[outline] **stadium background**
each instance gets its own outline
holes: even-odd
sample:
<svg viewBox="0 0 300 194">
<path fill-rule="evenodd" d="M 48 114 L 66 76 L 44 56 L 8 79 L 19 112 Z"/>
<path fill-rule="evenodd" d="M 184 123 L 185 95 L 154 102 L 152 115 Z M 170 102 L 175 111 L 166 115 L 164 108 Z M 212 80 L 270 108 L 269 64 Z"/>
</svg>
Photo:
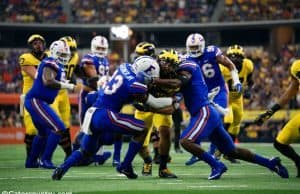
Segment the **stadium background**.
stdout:
<svg viewBox="0 0 300 194">
<path fill-rule="evenodd" d="M 240 44 L 245 48 L 247 57 L 253 60 L 255 67 L 254 77 L 255 86 L 252 91 L 252 99 L 245 102 L 245 110 L 244 123 L 250 122 L 261 110 L 272 103 L 270 99 L 276 99 L 281 95 L 283 90 L 288 84 L 289 66 L 299 50 L 300 38 L 300 5 L 298 1 L 278 0 L 227 0 L 223 1 L 211 0 L 200 0 L 180 1 L 170 0 L 163 1 L 159 0 L 150 1 L 146 0 L 114 0 L 108 1 L 100 0 L 94 1 L 74 0 L 64 1 L 56 0 L 37 1 L 5 0 L 0 2 L 0 144 L 23 143 L 24 130 L 18 109 L 19 96 L 22 86 L 22 79 L 18 62 L 18 56 L 27 49 L 26 41 L 30 34 L 37 33 L 45 37 L 48 46 L 53 41 L 60 37 L 68 35 L 72 36 L 77 40 L 80 56 L 89 51 L 91 37 L 100 34 L 110 39 L 110 60 L 113 65 L 117 65 L 124 61 L 131 61 L 134 47 L 138 42 L 146 40 L 154 43 L 159 49 L 166 48 L 175 48 L 181 51 L 184 50 L 185 40 L 188 34 L 192 32 L 199 32 L 203 34 L 206 40 L 206 45 L 213 44 L 219 46 L 224 50 L 231 44 Z M 296 113 L 300 105 L 300 95 L 297 95 L 284 110 L 280 111 L 265 125 L 261 127 L 249 127 L 241 130 L 240 141 L 271 141 L 286 120 Z M 111 27 L 118 27 L 122 24 L 126 24 L 130 28 L 129 40 L 121 40 L 111 33 Z M 69 96 L 72 101 L 72 122 L 74 128 L 78 127 L 77 103 L 76 93 Z"/>
</svg>

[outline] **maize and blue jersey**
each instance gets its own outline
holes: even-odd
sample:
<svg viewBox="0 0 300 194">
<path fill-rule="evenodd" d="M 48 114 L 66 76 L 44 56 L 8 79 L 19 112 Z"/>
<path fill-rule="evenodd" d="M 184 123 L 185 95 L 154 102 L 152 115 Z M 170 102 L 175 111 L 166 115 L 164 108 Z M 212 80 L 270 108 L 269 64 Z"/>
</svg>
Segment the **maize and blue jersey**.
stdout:
<svg viewBox="0 0 300 194">
<path fill-rule="evenodd" d="M 50 105 L 55 99 L 60 89 L 54 89 L 46 86 L 43 82 L 43 72 L 46 67 L 54 70 L 57 74 L 54 80 L 61 81 L 66 81 L 65 75 L 64 66 L 58 63 L 52 58 L 45 58 L 38 67 L 37 71 L 37 75 L 32 87 L 27 94 L 25 98 L 25 104 L 24 102 L 25 107 L 30 114 L 34 124 L 38 131 L 40 135 L 46 136 L 50 131 L 58 131 L 65 130 L 65 125 L 61 119 L 50 106 Z"/>
<path fill-rule="evenodd" d="M 98 76 L 99 76 L 99 80 L 102 76 L 108 76 L 109 74 L 109 63 L 107 58 L 105 57 L 99 57 L 95 55 L 91 54 L 88 54 L 84 55 L 81 61 L 80 67 L 83 68 L 84 65 L 92 65 L 94 66 Z M 89 92 L 83 91 L 80 93 L 79 104 L 79 113 L 81 121 L 82 124 L 83 120 L 86 111 L 89 107 L 86 103 L 86 97 L 88 93 Z M 83 78 L 83 83 L 84 85 L 88 85 L 87 82 L 87 78 Z"/>
<path fill-rule="evenodd" d="M 217 47 L 213 45 L 212 45 L 210 46 L 205 47 L 203 54 L 200 56 L 195 58 L 193 57 L 187 56 L 186 60 L 190 60 L 193 61 L 198 64 L 204 77 L 206 83 L 208 88 L 208 92 L 211 92 L 216 90 L 218 91 L 216 96 L 214 97 L 213 101 L 218 104 L 224 108 L 226 108 L 228 104 L 228 90 L 227 88 L 216 57 L 222 55 L 222 51 Z"/>
<path fill-rule="evenodd" d="M 209 103 L 208 96 L 208 90 L 201 71 L 199 66 L 195 62 L 186 60 L 181 62 L 177 71 L 180 72 L 182 71 L 191 73 L 191 78 L 187 84 L 182 86 L 180 90 L 183 95 L 185 104 L 191 116 L 189 124 L 185 130 L 181 133 L 181 138 L 186 138 L 196 143 L 200 143 L 203 139 L 208 138 L 222 151 L 225 153 L 229 153 L 234 147 L 233 143 L 230 137 L 224 128 L 222 123 L 222 119 L 218 111 Z"/>
</svg>

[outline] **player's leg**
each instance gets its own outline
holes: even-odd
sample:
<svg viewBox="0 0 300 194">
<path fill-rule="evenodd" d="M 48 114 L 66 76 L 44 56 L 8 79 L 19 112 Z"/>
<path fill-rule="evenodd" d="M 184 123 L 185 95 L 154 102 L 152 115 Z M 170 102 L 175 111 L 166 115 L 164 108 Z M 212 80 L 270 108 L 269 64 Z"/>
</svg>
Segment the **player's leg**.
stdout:
<svg viewBox="0 0 300 194">
<path fill-rule="evenodd" d="M 292 143 L 296 142 L 300 140 L 300 131 L 299 133 L 300 125 L 299 121 L 300 117 L 300 113 L 299 115 L 294 116 L 284 127 L 279 133 L 276 138 L 274 142 L 274 147 L 281 153 L 285 156 L 292 160 L 294 162 L 297 169 L 297 177 L 300 178 L 300 155 L 296 153 L 296 151 L 289 145 Z"/>
<path fill-rule="evenodd" d="M 137 174 L 133 171 L 132 164 L 133 159 L 140 150 L 141 149 L 148 131 L 145 130 L 145 125 L 144 121 L 143 121 L 136 119 L 129 115 L 123 114 L 118 113 L 110 111 L 107 111 L 105 115 L 104 114 L 100 123 L 99 121 L 99 124 L 103 124 L 104 130 L 106 130 L 106 132 L 120 133 L 126 135 L 131 135 L 133 136 L 132 140 L 129 144 L 129 147 L 123 161 L 117 168 L 117 171 L 127 176 L 128 178 L 133 179 L 137 178 Z M 104 123 L 104 125 L 102 120 L 108 120 Z"/>
<path fill-rule="evenodd" d="M 147 133 L 143 143 L 143 145 L 139 152 L 139 154 L 143 160 L 144 161 L 142 169 L 142 175 L 145 176 L 151 176 L 152 174 L 152 161 L 153 161 L 150 153 L 149 146 L 150 141 L 152 132 L 153 130 L 153 119 L 154 113 L 150 112 L 144 112 L 136 110 L 134 116 L 136 119 L 143 120 L 145 124 L 145 128 L 147 129 Z"/>
<path fill-rule="evenodd" d="M 255 153 L 253 153 L 249 150 L 244 148 L 236 147 L 233 142 L 231 138 L 225 130 L 221 124 L 218 128 L 216 128 L 210 136 L 211 141 L 213 141 L 217 146 L 220 151 L 224 154 L 234 158 L 239 159 L 253 163 L 266 167 L 272 171 L 276 172 L 277 174 L 283 178 L 288 178 L 288 173 L 286 168 L 281 164 L 280 159 L 276 157 L 276 158 L 269 159 L 265 157 Z"/>
<path fill-rule="evenodd" d="M 114 144 L 113 160 L 112 165 L 115 167 L 119 165 L 121 160 L 121 156 L 122 142 L 122 135 L 120 134 L 114 134 L 114 141 L 113 146 Z"/>
<path fill-rule="evenodd" d="M 193 116 L 190 120 L 188 127 L 182 132 L 181 137 L 180 143 L 184 149 L 205 162 L 210 166 L 212 170 L 211 174 L 208 179 L 210 180 L 219 179 L 223 173 L 227 170 L 226 166 L 200 147 L 199 142 L 207 137 L 209 137 L 212 132 L 218 125 L 222 125 L 222 123 L 218 112 L 209 106 L 204 106 L 206 107 L 202 107 L 198 114 Z"/>
<path fill-rule="evenodd" d="M 70 130 L 70 125 L 71 127 L 70 120 L 70 113 L 71 115 L 70 103 L 67 90 L 60 91 L 61 94 L 56 98 L 59 98 L 59 110 L 61 118 L 65 125 L 66 128 L 67 129 L 62 132 L 62 136 L 60 140 L 59 144 L 62 148 L 65 153 L 65 158 L 67 158 L 72 152 L 72 148 Z"/>
<path fill-rule="evenodd" d="M 71 167 L 83 162 L 84 161 L 85 161 L 92 157 L 96 151 L 95 147 L 96 148 L 98 144 L 99 134 L 87 135 L 89 134 L 84 134 L 82 139 L 81 148 L 75 151 L 66 159 L 64 163 L 62 163 L 59 167 L 55 169 L 52 175 L 52 179 L 55 180 L 60 180 L 63 176 Z"/>
<path fill-rule="evenodd" d="M 153 119 L 154 123 L 154 126 L 159 129 L 158 130 L 160 135 L 159 148 L 160 159 L 159 170 L 159 177 L 164 178 L 178 178 L 175 174 L 171 172 L 167 166 L 167 164 L 169 160 L 170 154 L 169 155 L 171 144 L 171 133 L 172 119 L 172 115 L 169 115 L 155 114 Z"/>
<path fill-rule="evenodd" d="M 240 126 L 243 114 L 243 103 L 242 98 L 241 98 L 231 102 L 231 104 L 233 115 L 233 121 L 231 125 L 226 129 L 228 132 L 234 143 L 237 139 L 238 135 L 240 131 Z M 232 163 L 239 163 L 239 161 L 234 158 L 232 158 L 228 156 L 224 155 L 224 158 L 228 160 Z"/>
<path fill-rule="evenodd" d="M 37 134 L 37 130 L 33 123 L 33 122 L 29 113 L 27 110 L 24 110 L 24 115 L 23 120 L 25 128 L 25 135 L 24 142 L 26 146 L 26 160 L 24 161 L 27 161 L 31 152 L 32 146 L 34 139 Z M 26 163 L 25 166 L 27 166 Z"/>
</svg>

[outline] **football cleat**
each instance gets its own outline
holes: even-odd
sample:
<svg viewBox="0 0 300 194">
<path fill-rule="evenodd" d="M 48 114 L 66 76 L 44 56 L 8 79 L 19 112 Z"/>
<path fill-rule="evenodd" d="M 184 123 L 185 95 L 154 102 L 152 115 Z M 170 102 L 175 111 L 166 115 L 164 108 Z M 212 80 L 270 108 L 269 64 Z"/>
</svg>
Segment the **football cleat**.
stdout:
<svg viewBox="0 0 300 194">
<path fill-rule="evenodd" d="M 59 167 L 55 169 L 52 175 L 52 180 L 61 180 L 61 179 L 66 172 L 63 168 Z"/>
<path fill-rule="evenodd" d="M 223 173 L 227 171 L 227 167 L 221 162 L 218 162 L 218 166 L 214 168 L 213 167 L 210 175 L 208 178 L 208 180 L 216 180 L 221 178 L 219 177 L 221 177 Z"/>
<path fill-rule="evenodd" d="M 152 176 L 152 163 L 145 163 L 143 164 L 142 175 L 145 176 Z"/>
<path fill-rule="evenodd" d="M 162 178 L 179 178 L 167 168 L 166 169 L 160 170 L 159 171 L 159 177 Z"/>
<path fill-rule="evenodd" d="M 53 165 L 55 164 L 52 163 L 52 161 L 48 160 L 41 160 L 40 163 L 40 167 L 48 169 L 54 169 L 57 167 Z"/>
<path fill-rule="evenodd" d="M 132 166 L 131 165 L 127 167 L 126 168 L 121 165 L 123 164 L 119 165 L 116 169 L 119 173 L 123 174 L 129 179 L 134 179 L 138 178 L 138 176 L 134 171 Z"/>
<path fill-rule="evenodd" d="M 281 159 L 279 157 L 275 157 L 271 159 L 270 158 L 270 162 L 274 165 L 272 169 L 272 171 L 276 172 L 280 177 L 285 178 L 289 178 L 288 170 L 281 164 Z"/>
<path fill-rule="evenodd" d="M 101 165 L 105 163 L 111 156 L 111 152 L 105 152 L 101 155 L 95 155 L 94 158 L 94 162 L 97 164 Z"/>
<path fill-rule="evenodd" d="M 187 161 L 186 161 L 185 165 L 188 166 L 192 165 L 197 162 L 201 160 L 197 157 L 195 156 L 193 156 Z"/>
</svg>

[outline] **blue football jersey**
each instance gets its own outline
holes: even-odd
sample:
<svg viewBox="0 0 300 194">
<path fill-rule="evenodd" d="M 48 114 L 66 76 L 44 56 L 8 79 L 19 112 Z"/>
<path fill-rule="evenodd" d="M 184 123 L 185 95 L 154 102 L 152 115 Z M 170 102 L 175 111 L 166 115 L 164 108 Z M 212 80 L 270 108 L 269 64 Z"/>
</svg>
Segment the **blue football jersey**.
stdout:
<svg viewBox="0 0 300 194">
<path fill-rule="evenodd" d="M 196 58 L 191 57 L 187 56 L 187 60 L 191 60 L 198 64 L 200 67 L 202 72 L 209 91 L 214 88 L 219 86 L 223 87 L 225 84 L 224 78 L 223 77 L 218 63 L 216 57 L 222 54 L 222 51 L 217 47 L 213 45 L 205 47 L 204 52 L 202 55 Z"/>
<path fill-rule="evenodd" d="M 97 72 L 97 75 L 99 75 L 99 77 L 110 74 L 109 73 L 109 63 L 107 58 L 105 57 L 101 58 L 96 56 L 97 55 L 90 54 L 86 54 L 82 59 L 80 65 L 80 67 L 83 67 L 84 64 L 91 65 L 93 65 L 95 68 Z M 86 80 L 84 78 L 83 83 L 86 84 Z"/>
<path fill-rule="evenodd" d="M 202 107 L 208 104 L 209 104 L 208 95 L 208 89 L 200 69 L 199 65 L 192 61 L 185 60 L 180 63 L 178 70 L 178 72 L 182 71 L 186 71 L 190 73 L 192 75 L 191 79 L 188 84 L 187 84 L 182 87 L 181 88 L 181 92 L 183 95 L 185 103 L 186 106 L 191 115 L 197 114 L 201 108 Z"/>
<path fill-rule="evenodd" d="M 26 98 L 36 98 L 46 102 L 49 104 L 52 104 L 54 100 L 58 93 L 59 89 L 56 89 L 50 88 L 44 85 L 42 75 L 45 67 L 47 67 L 53 69 L 57 74 L 55 78 L 58 81 L 64 81 L 66 80 L 66 76 L 63 65 L 56 62 L 54 58 L 49 57 L 49 58 L 44 59 L 38 67 L 37 71 L 37 75 L 33 85 L 29 92 L 27 93 Z"/>
<path fill-rule="evenodd" d="M 146 94 L 148 90 L 147 86 L 137 81 L 135 73 L 132 70 L 131 64 L 125 63 L 126 64 L 121 64 L 119 68 L 115 71 L 109 82 L 105 84 L 104 88 L 98 91 L 99 95 L 96 102 L 93 106 L 101 108 L 106 108 L 116 112 L 119 112 L 124 104 L 128 104 L 133 102 L 135 95 L 142 94 Z"/>
</svg>

